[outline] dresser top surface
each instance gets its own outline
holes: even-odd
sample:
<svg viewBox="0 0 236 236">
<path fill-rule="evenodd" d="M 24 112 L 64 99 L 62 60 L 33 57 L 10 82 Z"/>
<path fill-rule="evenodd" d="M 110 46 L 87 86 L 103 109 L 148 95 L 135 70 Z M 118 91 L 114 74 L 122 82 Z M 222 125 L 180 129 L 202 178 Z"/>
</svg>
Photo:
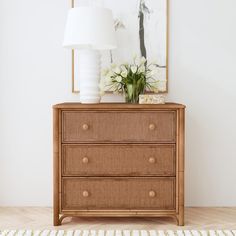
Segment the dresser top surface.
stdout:
<svg viewBox="0 0 236 236">
<path fill-rule="evenodd" d="M 53 105 L 53 108 L 62 109 L 107 109 L 132 109 L 136 110 L 137 109 L 155 109 L 153 110 L 160 109 L 181 109 L 185 108 L 185 105 L 176 103 L 156 104 L 137 104 L 117 103 L 109 103 L 89 104 L 73 103 L 69 103 L 65 102 L 66 103 L 62 103 Z"/>
</svg>

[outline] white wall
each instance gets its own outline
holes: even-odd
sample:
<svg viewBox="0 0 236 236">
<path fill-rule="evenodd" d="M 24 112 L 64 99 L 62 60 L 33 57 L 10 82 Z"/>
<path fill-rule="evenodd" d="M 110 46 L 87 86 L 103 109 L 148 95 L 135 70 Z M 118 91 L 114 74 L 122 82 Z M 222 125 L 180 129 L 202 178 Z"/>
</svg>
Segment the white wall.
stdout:
<svg viewBox="0 0 236 236">
<path fill-rule="evenodd" d="M 47 206 L 52 204 L 52 118 L 51 105 L 58 102 L 78 100 L 77 96 L 70 94 L 71 87 L 69 75 L 69 54 L 61 46 L 67 10 L 69 6 L 69 0 L 0 0 L 0 205 L 12 205 L 17 206 L 30 205 Z M 169 101 L 181 102 L 187 105 L 186 121 L 186 204 L 190 206 L 236 206 L 236 151 L 235 147 L 236 133 L 236 75 L 235 71 L 236 59 L 236 12 L 236 0 L 170 0 L 170 56 Z"/>
</svg>

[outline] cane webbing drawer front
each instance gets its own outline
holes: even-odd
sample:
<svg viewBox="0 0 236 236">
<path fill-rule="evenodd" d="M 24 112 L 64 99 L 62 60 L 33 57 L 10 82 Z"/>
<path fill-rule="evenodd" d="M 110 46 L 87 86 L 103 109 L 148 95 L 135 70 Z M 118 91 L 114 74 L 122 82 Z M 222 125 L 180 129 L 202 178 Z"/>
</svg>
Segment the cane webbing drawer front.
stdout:
<svg viewBox="0 0 236 236">
<path fill-rule="evenodd" d="M 96 145 L 62 145 L 62 166 L 63 176 L 139 176 L 175 176 L 175 144 L 167 145 Z"/>
<path fill-rule="evenodd" d="M 63 115 L 63 121 L 62 125 L 63 129 L 63 142 L 79 142 L 77 143 L 84 142 L 175 142 L 175 137 L 176 115 L 174 111 L 146 112 L 95 112 L 88 112 L 66 111 L 62 113 Z"/>
<path fill-rule="evenodd" d="M 147 217 L 168 216 L 176 219 L 179 225 L 183 225 L 184 219 L 184 105 L 172 103 L 162 105 L 116 104 L 92 104 L 64 103 L 53 106 L 53 126 L 54 174 L 54 225 L 59 225 L 66 216 L 100 216 L 104 217 L 108 216 L 117 217 L 138 216 Z"/>
<path fill-rule="evenodd" d="M 103 178 L 63 178 L 62 183 L 62 210 L 78 209 L 85 210 L 91 210 L 95 209 L 99 210 L 106 209 L 166 209 L 173 210 L 175 207 L 175 178 Z"/>
</svg>

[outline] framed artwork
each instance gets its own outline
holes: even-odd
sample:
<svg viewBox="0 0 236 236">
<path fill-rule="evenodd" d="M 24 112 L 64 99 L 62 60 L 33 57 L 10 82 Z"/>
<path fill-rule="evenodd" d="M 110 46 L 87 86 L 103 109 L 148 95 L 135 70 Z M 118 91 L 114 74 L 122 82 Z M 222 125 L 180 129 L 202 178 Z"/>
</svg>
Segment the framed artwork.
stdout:
<svg viewBox="0 0 236 236">
<path fill-rule="evenodd" d="M 160 92 L 168 92 L 168 0 L 71 0 L 71 7 L 87 6 L 90 5 L 108 8 L 112 10 L 114 19 L 114 25 L 116 33 L 117 43 L 117 49 L 109 51 L 101 51 L 101 67 L 102 69 L 110 67 L 111 64 L 116 64 L 129 63 L 133 62 L 134 55 L 138 58 L 143 56 L 151 63 L 155 63 L 158 68 L 158 72 L 156 78 Z M 78 59 L 78 53 L 76 50 L 72 50 L 72 93 L 79 93 L 79 79 L 77 75 L 79 70 L 77 61 Z"/>
</svg>

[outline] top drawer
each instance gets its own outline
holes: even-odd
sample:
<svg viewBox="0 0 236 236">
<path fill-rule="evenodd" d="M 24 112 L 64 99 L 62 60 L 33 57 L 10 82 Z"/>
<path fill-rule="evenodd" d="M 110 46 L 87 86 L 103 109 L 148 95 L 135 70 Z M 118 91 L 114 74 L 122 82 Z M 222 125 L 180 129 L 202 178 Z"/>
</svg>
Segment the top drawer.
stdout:
<svg viewBox="0 0 236 236">
<path fill-rule="evenodd" d="M 62 142 L 69 143 L 106 142 L 115 142 L 119 143 L 126 142 L 175 142 L 176 130 L 176 111 L 170 111 L 126 112 L 119 111 L 115 112 L 105 112 L 98 111 L 94 112 L 84 111 L 62 111 Z"/>
</svg>

